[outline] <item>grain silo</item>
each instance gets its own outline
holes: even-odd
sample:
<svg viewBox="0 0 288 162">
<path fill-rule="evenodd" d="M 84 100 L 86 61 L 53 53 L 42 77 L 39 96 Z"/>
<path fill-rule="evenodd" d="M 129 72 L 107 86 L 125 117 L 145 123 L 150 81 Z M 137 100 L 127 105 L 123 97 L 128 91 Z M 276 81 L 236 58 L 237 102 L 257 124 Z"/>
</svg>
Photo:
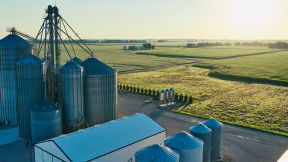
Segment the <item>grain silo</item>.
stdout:
<svg viewBox="0 0 288 162">
<path fill-rule="evenodd" d="M 211 132 L 212 130 L 206 126 L 201 123 L 189 128 L 191 134 L 197 137 L 203 141 L 204 142 L 203 151 L 203 162 L 210 162 L 211 158 Z"/>
<path fill-rule="evenodd" d="M 215 161 L 223 159 L 222 158 L 222 125 L 224 125 L 213 118 L 209 118 L 211 119 L 207 120 L 204 122 L 202 123 L 212 130 L 211 141 L 211 161 Z"/>
<path fill-rule="evenodd" d="M 77 62 L 80 61 L 75 59 L 68 62 L 63 66 L 62 66 L 60 70 L 61 76 L 61 94 L 63 106 L 63 124 L 66 130 L 67 129 L 73 129 L 70 127 L 73 127 L 81 122 L 81 114 L 83 114 L 84 99 L 83 96 L 83 69 L 79 64 L 78 66 Z"/>
<path fill-rule="evenodd" d="M 19 132 L 19 136 L 22 138 L 26 139 L 30 139 L 31 135 L 30 118 L 30 111 L 33 105 L 42 101 L 43 99 L 44 90 L 43 77 L 43 68 L 42 64 L 43 64 L 41 60 L 35 56 L 31 55 L 29 55 L 18 61 L 16 67 L 16 80 L 17 84 L 16 88 L 17 94 L 17 110 L 18 116 Z"/>
<path fill-rule="evenodd" d="M 62 134 L 62 114 L 61 107 L 56 103 L 48 101 L 47 101 L 34 105 L 31 111 L 31 127 L 32 143 L 37 143 L 44 140 L 58 136 Z"/>
<path fill-rule="evenodd" d="M 29 43 L 20 37 L 14 34 L 10 34 L 4 38 L 0 41 L 0 96 L 0 122 L 2 123 L 7 121 L 11 124 L 17 124 L 16 98 L 16 61 L 28 55 L 31 47 Z"/>
<path fill-rule="evenodd" d="M 74 62 L 80 65 L 83 61 L 79 58 L 77 57 L 75 57 L 71 60 Z"/>
<path fill-rule="evenodd" d="M 170 88 L 169 95 L 169 100 L 170 102 L 174 102 L 175 100 L 175 90 L 172 88 Z"/>
<path fill-rule="evenodd" d="M 80 65 L 84 67 L 84 114 L 86 120 L 90 126 L 97 124 L 103 123 L 111 120 L 116 119 L 117 103 L 117 73 L 114 69 L 103 63 L 95 58 L 89 58 Z"/>
<path fill-rule="evenodd" d="M 151 161 L 156 162 L 179 162 L 179 154 L 175 151 L 174 151 L 169 148 L 168 147 L 157 144 L 153 144 L 155 145 L 145 147 L 135 153 L 135 162 L 147 162 Z"/>
<path fill-rule="evenodd" d="M 202 162 L 203 154 L 203 144 L 202 140 L 198 139 L 198 138 L 191 135 L 183 131 L 179 133 L 169 137 L 164 141 L 165 146 L 169 147 L 174 150 L 175 150 L 179 153 L 181 162 Z"/>
</svg>

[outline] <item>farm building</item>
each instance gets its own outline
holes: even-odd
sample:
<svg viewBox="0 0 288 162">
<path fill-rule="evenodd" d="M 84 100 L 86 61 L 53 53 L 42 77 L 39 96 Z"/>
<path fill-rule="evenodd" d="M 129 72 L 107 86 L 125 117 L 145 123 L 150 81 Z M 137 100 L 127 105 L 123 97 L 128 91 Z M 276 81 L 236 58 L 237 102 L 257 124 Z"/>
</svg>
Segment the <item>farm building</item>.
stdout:
<svg viewBox="0 0 288 162">
<path fill-rule="evenodd" d="M 65 135 L 60 136 L 37 144 L 35 146 L 35 162 L 44 161 L 80 161 L 78 162 L 87 161 L 95 161 L 99 162 L 112 161 L 135 161 L 134 156 L 135 152 L 145 147 L 155 144 L 163 144 L 166 134 L 166 129 L 161 126 L 144 114 L 135 114 L 135 115 L 108 122 L 101 125 L 97 125 L 89 128 Z"/>
</svg>

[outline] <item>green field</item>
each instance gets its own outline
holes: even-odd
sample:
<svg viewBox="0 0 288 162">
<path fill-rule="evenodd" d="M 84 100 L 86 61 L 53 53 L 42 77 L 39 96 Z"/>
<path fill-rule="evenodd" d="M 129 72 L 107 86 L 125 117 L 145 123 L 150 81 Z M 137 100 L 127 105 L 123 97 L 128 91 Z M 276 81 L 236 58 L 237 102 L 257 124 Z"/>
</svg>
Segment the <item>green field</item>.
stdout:
<svg viewBox="0 0 288 162">
<path fill-rule="evenodd" d="M 212 72 L 213 73 L 225 74 L 239 76 L 243 76 L 253 78 L 260 78 L 272 80 L 284 81 L 288 82 L 288 51 L 282 51 L 284 52 L 279 52 L 268 54 L 263 55 L 251 56 L 236 58 L 220 60 L 212 60 L 203 62 L 196 64 L 196 66 L 209 67 L 213 69 Z"/>
<path fill-rule="evenodd" d="M 139 86 L 148 89 L 154 89 L 159 90 L 174 87 L 177 94 L 183 94 L 192 95 L 195 99 L 192 104 L 181 107 L 173 111 L 206 118 L 207 118 L 212 116 L 219 120 L 224 122 L 247 127 L 255 128 L 261 130 L 284 135 L 288 135 L 288 99 L 287 101 L 288 88 L 270 85 L 250 84 L 240 82 L 228 81 L 212 78 L 208 76 L 209 70 L 205 69 L 201 69 L 189 66 L 182 66 L 178 67 L 153 71 L 119 75 L 119 83 Z"/>
<path fill-rule="evenodd" d="M 272 49 L 267 48 L 269 47 L 260 47 L 240 46 L 215 46 L 217 47 L 213 47 L 193 48 L 186 48 L 182 47 L 174 48 L 168 47 L 164 48 L 159 47 L 154 50 L 141 51 L 137 52 L 137 54 L 148 55 L 152 55 L 162 57 L 168 57 L 179 58 L 183 57 L 188 58 L 223 58 L 236 56 L 251 55 L 266 53 L 277 51 L 278 50 Z"/>
<path fill-rule="evenodd" d="M 100 60 L 116 69 L 120 72 L 138 70 L 149 69 L 161 67 L 165 67 L 182 64 L 187 63 L 194 63 L 204 59 L 188 58 L 174 58 L 151 56 L 140 55 L 136 55 L 136 51 L 130 51 L 126 50 L 126 51 L 122 50 L 124 45 L 125 44 L 117 44 L 104 43 L 100 44 L 89 44 L 89 48 L 94 52 L 94 56 Z M 90 56 L 84 52 L 80 47 L 76 47 L 75 52 L 78 57 L 82 59 L 86 59 Z M 62 46 L 61 51 L 62 51 L 61 58 L 61 65 L 65 64 L 66 61 L 70 59 L 64 48 Z M 67 46 L 73 58 L 75 56 L 71 47 L 72 46 Z"/>
</svg>

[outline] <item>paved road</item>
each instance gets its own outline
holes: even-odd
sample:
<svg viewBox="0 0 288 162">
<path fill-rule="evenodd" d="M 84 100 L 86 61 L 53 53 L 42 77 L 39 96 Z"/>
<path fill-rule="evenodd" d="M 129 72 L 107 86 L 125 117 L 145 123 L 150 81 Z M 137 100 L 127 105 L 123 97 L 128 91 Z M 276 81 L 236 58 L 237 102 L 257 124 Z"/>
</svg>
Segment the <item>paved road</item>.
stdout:
<svg viewBox="0 0 288 162">
<path fill-rule="evenodd" d="M 276 135 L 259 131 L 234 126 L 226 124 L 224 124 L 223 129 L 222 149 L 224 156 L 224 161 L 249 162 L 273 162 L 278 160 L 281 156 L 288 148 L 288 138 L 286 137 Z M 172 135 L 184 130 L 187 131 L 188 128 L 198 123 L 203 121 L 203 119 L 181 114 L 173 113 L 161 108 L 157 108 L 158 102 L 154 101 L 151 103 L 146 104 L 144 101 L 144 96 L 137 95 L 131 94 L 118 94 L 118 118 L 125 116 L 131 115 L 140 112 L 142 112 L 149 116 L 167 129 L 167 136 Z"/>
</svg>

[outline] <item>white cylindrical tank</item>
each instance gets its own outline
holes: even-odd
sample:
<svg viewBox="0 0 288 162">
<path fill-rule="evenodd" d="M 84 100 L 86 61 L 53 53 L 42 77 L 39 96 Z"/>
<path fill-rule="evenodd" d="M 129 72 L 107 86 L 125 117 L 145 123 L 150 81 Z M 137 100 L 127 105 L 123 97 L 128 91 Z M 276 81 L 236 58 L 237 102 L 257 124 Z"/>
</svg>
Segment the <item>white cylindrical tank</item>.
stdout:
<svg viewBox="0 0 288 162">
<path fill-rule="evenodd" d="M 174 150 L 175 150 L 179 153 L 181 162 L 202 162 L 203 154 L 203 141 L 194 136 L 193 136 L 189 134 L 184 131 L 169 137 L 164 141 L 165 146 L 169 147 Z"/>
<path fill-rule="evenodd" d="M 172 88 L 170 88 L 169 94 L 169 98 L 170 102 L 174 102 L 175 100 L 175 90 Z"/>
<path fill-rule="evenodd" d="M 161 90 L 159 96 L 161 104 L 164 104 L 165 102 L 165 91 L 163 90 Z"/>
<path fill-rule="evenodd" d="M 31 111 L 31 127 L 32 143 L 37 143 L 44 140 L 58 136 L 62 134 L 62 114 L 61 107 L 56 103 L 48 101 L 39 104 L 35 104 Z"/>
<path fill-rule="evenodd" d="M 135 162 L 179 162 L 179 154 L 175 151 L 174 151 L 167 147 L 162 145 L 156 144 L 154 144 L 154 145 L 143 148 L 135 153 Z"/>
</svg>

